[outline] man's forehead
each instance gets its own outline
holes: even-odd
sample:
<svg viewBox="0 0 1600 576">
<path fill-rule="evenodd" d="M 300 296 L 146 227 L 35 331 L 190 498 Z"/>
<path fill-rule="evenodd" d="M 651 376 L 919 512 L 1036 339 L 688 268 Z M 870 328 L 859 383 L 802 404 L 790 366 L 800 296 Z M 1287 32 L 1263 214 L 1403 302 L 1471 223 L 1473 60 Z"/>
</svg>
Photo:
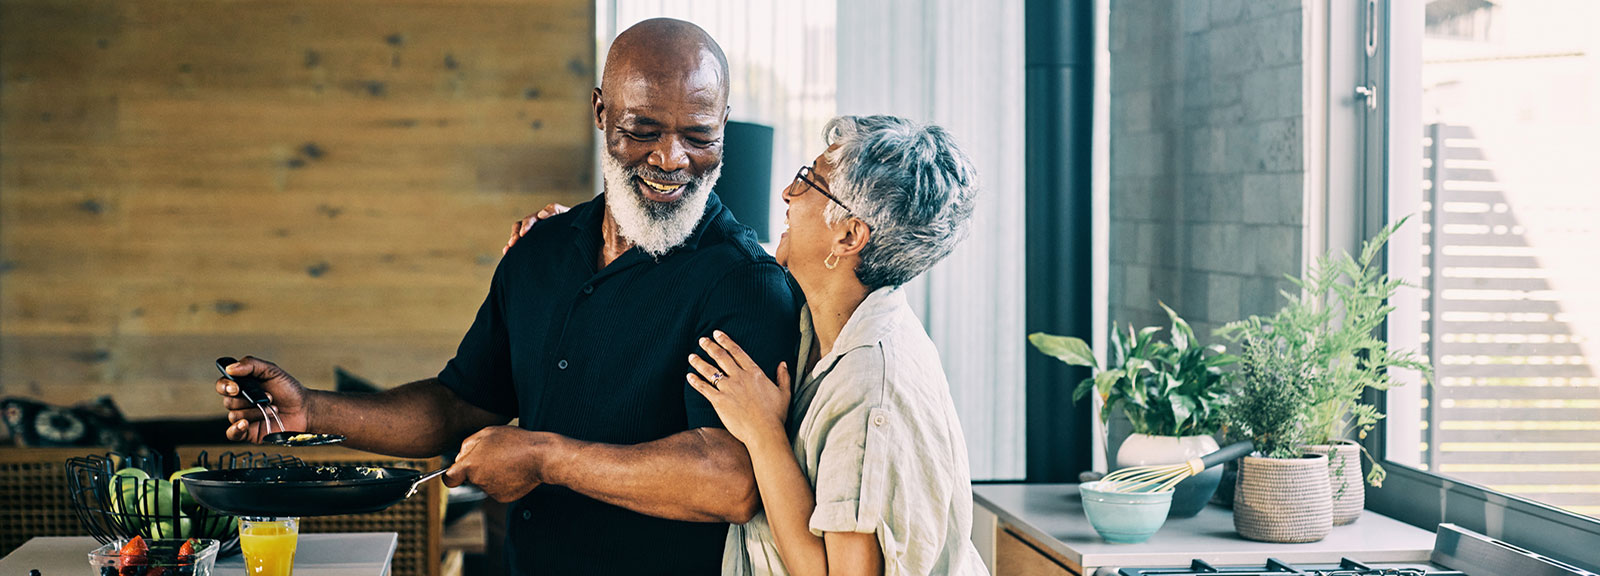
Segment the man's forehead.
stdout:
<svg viewBox="0 0 1600 576">
<path fill-rule="evenodd" d="M 676 94 L 669 90 L 624 90 L 610 105 L 618 122 L 649 125 L 721 126 L 725 105 L 717 95 L 702 90 L 685 94 Z"/>
<path fill-rule="evenodd" d="M 706 67 L 648 67 L 635 65 L 619 64 L 615 72 L 606 76 L 602 88 L 608 91 L 626 94 L 640 94 L 658 97 L 674 95 L 691 100 L 716 100 L 724 97 L 722 76 L 717 69 Z"/>
<path fill-rule="evenodd" d="M 646 105 L 640 106 L 624 106 L 619 112 L 618 121 L 646 125 L 666 125 L 682 123 L 688 125 L 720 125 L 722 114 L 706 111 L 674 114 L 669 107 Z"/>
<path fill-rule="evenodd" d="M 727 85 L 726 71 L 714 56 L 704 51 L 694 54 L 676 54 L 669 51 L 640 54 L 630 51 L 613 57 L 606 62 L 606 69 L 602 79 L 602 88 L 609 93 L 682 94 L 694 99 L 724 99 Z"/>
</svg>

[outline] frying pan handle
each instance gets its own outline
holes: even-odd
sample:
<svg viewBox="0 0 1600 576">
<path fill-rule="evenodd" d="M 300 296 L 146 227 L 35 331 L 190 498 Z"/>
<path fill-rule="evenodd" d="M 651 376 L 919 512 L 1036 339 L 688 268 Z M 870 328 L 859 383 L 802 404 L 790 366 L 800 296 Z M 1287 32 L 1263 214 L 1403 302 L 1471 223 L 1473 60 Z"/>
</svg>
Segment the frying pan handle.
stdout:
<svg viewBox="0 0 1600 576">
<path fill-rule="evenodd" d="M 224 377 L 238 385 L 242 396 L 248 401 L 258 405 L 270 404 L 270 400 L 262 388 L 263 380 L 250 376 L 234 376 L 227 373 L 226 367 L 238 361 L 231 357 L 221 357 L 216 360 L 216 366 Z"/>
<path fill-rule="evenodd" d="M 422 485 L 436 477 L 443 475 L 449 468 L 448 466 L 424 474 L 418 477 L 413 483 L 405 498 L 409 498 L 410 496 L 415 494 Z"/>
<path fill-rule="evenodd" d="M 1201 459 L 1204 468 L 1209 468 L 1218 464 L 1234 460 L 1250 454 L 1254 450 L 1253 443 L 1249 441 L 1242 441 L 1230 445 L 1210 454 L 1203 456 Z"/>
</svg>

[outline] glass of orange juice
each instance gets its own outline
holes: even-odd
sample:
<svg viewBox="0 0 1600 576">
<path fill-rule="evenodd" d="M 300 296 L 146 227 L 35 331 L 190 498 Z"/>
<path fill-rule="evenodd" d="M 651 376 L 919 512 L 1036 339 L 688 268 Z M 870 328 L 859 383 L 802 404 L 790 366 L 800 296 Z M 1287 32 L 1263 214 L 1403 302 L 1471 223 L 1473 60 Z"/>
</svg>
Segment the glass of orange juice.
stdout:
<svg viewBox="0 0 1600 576">
<path fill-rule="evenodd" d="M 247 576 L 292 576 L 298 534 L 298 518 L 240 517 L 239 543 L 245 560 Z"/>
</svg>

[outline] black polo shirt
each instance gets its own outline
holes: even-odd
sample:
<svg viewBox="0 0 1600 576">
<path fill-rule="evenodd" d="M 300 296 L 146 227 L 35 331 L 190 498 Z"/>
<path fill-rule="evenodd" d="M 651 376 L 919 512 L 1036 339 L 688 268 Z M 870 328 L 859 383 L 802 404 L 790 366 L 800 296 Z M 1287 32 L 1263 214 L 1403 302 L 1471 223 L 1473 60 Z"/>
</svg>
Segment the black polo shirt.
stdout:
<svg viewBox="0 0 1600 576">
<path fill-rule="evenodd" d="M 578 440 L 635 445 L 701 427 L 723 427 L 711 404 L 685 382 L 688 355 L 698 351 L 697 339 L 720 329 L 736 340 L 771 376 L 780 361 L 793 359 L 799 302 L 784 270 L 758 245 L 753 231 L 736 221 L 713 192 L 695 233 L 681 246 L 656 259 L 636 247 L 598 271 L 604 199 L 599 197 L 536 225 L 504 256 L 494 275 L 486 301 L 439 380 L 470 404 L 519 420 L 523 429 L 555 432 Z M 541 485 L 509 509 L 508 545 L 512 567 L 523 574 L 718 574 L 727 524 L 682 522 L 651 517 L 601 502 L 560 487 Z"/>
</svg>

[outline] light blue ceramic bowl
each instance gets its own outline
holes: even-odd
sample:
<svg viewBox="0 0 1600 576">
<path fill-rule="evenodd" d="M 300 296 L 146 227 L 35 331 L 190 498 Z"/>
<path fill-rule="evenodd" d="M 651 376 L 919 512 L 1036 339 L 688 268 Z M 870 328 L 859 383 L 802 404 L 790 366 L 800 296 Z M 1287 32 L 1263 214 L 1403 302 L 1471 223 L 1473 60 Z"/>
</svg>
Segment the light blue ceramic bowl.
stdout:
<svg viewBox="0 0 1600 576">
<path fill-rule="evenodd" d="M 1155 492 L 1123 493 L 1106 491 L 1104 482 L 1080 483 L 1079 490 L 1090 525 L 1106 540 L 1115 543 L 1137 543 L 1145 541 L 1158 531 L 1164 522 L 1172 503 L 1173 491 Z"/>
</svg>

